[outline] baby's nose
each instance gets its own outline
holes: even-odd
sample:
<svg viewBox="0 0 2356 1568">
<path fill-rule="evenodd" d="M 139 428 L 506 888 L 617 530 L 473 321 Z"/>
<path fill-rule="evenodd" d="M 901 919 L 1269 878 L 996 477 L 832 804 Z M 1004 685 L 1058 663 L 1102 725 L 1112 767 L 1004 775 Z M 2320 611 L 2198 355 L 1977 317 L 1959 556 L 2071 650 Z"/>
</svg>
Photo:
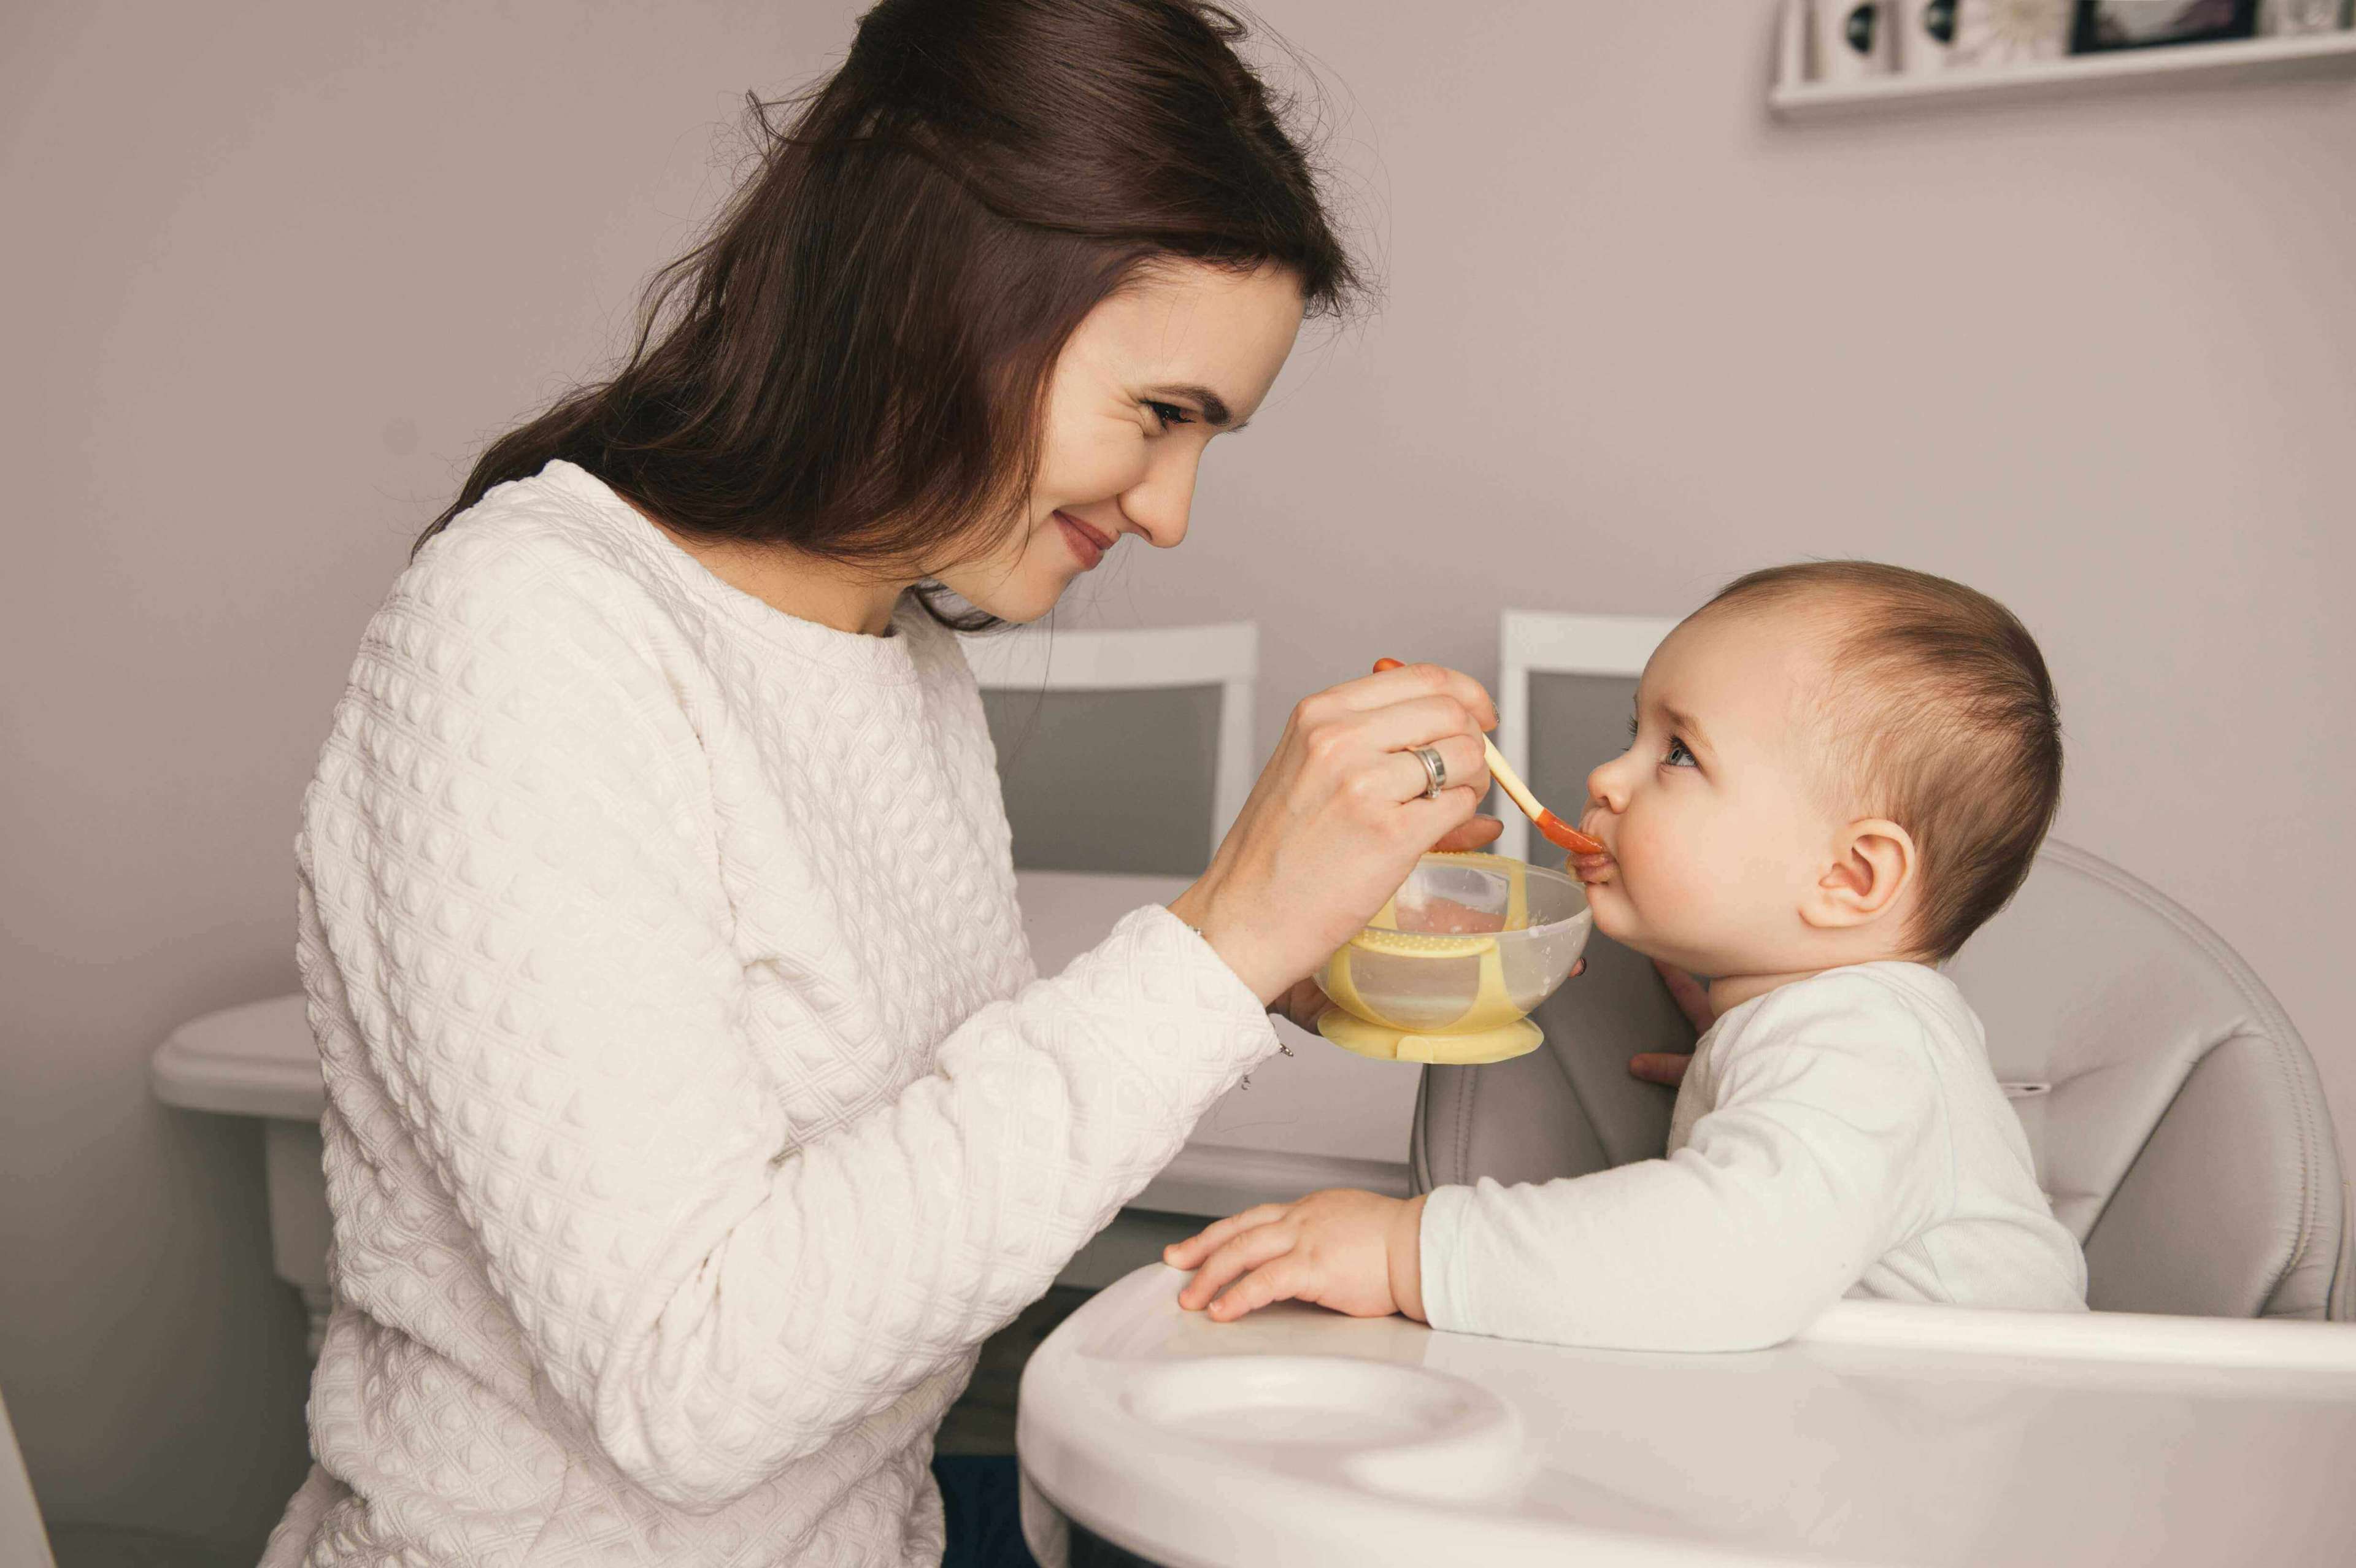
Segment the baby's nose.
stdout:
<svg viewBox="0 0 2356 1568">
<path fill-rule="evenodd" d="M 1587 794 L 1590 805 L 1599 805 L 1616 814 L 1624 808 L 1625 788 L 1620 781 L 1615 765 L 1619 758 L 1593 768 L 1587 779 Z"/>
</svg>

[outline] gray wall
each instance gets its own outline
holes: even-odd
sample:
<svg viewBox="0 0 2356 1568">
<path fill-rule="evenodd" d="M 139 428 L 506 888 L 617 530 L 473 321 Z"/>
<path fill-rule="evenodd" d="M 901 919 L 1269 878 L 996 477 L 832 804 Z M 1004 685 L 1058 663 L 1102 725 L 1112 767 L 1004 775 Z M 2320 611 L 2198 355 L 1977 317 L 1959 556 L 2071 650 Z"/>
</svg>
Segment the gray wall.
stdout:
<svg viewBox="0 0 2356 1568">
<path fill-rule="evenodd" d="M 1334 157 L 1388 272 L 1382 315 L 1309 344 L 1249 433 L 1215 446 L 1188 547 L 1149 561 L 1126 548 L 1071 617 L 1079 624 L 1261 621 L 1263 747 L 1299 695 L 1395 653 L 1492 672 L 1501 608 L 1681 613 L 1737 571 L 1805 554 L 1864 553 L 1959 575 L 2010 602 L 2043 639 L 2067 699 L 2072 773 L 2061 831 L 2183 899 L 2252 958 L 2308 1034 L 2342 1125 L 2356 1129 L 2356 1050 L 2327 1025 L 2356 852 L 2345 803 L 2356 636 L 2327 601 L 2355 579 L 2345 515 L 2356 400 L 2356 318 L 2344 292 L 2356 246 L 2356 94 L 2304 82 L 1797 129 L 1764 122 L 1765 6 L 1265 0 L 1264 12 L 1336 80 Z M 265 0 L 205 9 L 40 0 L 15 7 L 0 64 L 0 210 L 10 215 L 0 403 L 14 518 L 0 634 L 0 1377 L 48 1505 L 255 1544 L 301 1469 L 299 1313 L 269 1276 L 252 1129 L 152 1107 L 145 1060 L 175 1020 L 293 986 L 291 842 L 296 804 L 364 618 L 479 444 L 616 345 L 644 273 L 676 252 L 728 185 L 736 95 L 791 85 L 840 52 L 855 4 L 319 5 Z"/>
</svg>

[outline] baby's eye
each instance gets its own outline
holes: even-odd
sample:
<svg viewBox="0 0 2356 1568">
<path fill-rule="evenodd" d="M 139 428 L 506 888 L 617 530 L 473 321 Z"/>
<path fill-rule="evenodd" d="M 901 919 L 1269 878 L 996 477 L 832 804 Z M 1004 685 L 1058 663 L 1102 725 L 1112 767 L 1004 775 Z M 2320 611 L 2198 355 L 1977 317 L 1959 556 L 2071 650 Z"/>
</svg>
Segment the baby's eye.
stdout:
<svg viewBox="0 0 2356 1568">
<path fill-rule="evenodd" d="M 1164 430 L 1192 421 L 1190 411 L 1181 406 L 1152 400 L 1144 400 L 1144 405 L 1155 417 Z"/>
<path fill-rule="evenodd" d="M 1697 766 L 1697 761 L 1681 739 L 1673 735 L 1670 740 L 1668 752 L 1662 761 L 1664 766 Z"/>
</svg>

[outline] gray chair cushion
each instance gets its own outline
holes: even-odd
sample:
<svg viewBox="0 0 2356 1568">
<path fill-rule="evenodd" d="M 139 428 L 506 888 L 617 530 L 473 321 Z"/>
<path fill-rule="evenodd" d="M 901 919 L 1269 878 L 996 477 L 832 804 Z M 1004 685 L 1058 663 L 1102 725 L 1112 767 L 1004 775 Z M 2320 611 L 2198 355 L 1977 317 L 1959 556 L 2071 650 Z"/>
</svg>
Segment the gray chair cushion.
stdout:
<svg viewBox="0 0 2356 1568">
<path fill-rule="evenodd" d="M 2219 936 L 2155 891 L 2086 852 L 2050 842 L 2018 897 L 1960 953 L 1947 970 L 1984 1020 L 1997 1077 L 2025 1093 L 2015 1101 L 2054 1213 L 2085 1245 L 2094 1307 L 2213 1316 L 2350 1317 L 2351 1301 L 2341 1168 L 2313 1062 L 2272 996 Z M 1590 947 L 1590 970 L 1539 1009 L 1547 1044 L 1527 1057 L 1483 1067 L 1426 1068 L 1409 1155 L 1419 1189 L 1487 1176 L 1505 1181 L 1553 1179 L 1662 1153 L 1673 1093 L 1626 1075 L 1631 1053 L 1689 1048 L 1692 1035 L 1644 959 L 1600 937 Z"/>
<path fill-rule="evenodd" d="M 1013 861 L 1017 869 L 1194 876 L 1210 860 L 1223 688 L 1210 685 L 1125 690 L 984 688 L 982 704 L 995 749 L 1011 829 Z"/>
</svg>

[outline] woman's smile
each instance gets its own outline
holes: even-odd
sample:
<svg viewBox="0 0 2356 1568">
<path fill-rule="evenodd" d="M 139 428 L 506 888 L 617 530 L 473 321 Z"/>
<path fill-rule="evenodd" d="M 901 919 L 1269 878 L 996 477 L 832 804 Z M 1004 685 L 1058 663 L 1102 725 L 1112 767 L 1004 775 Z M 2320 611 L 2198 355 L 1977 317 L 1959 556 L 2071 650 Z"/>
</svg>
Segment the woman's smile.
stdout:
<svg viewBox="0 0 2356 1568">
<path fill-rule="evenodd" d="M 1083 571 L 1093 570 L 1118 540 L 1118 535 L 1109 536 L 1062 510 L 1058 510 L 1054 515 Z"/>
</svg>

